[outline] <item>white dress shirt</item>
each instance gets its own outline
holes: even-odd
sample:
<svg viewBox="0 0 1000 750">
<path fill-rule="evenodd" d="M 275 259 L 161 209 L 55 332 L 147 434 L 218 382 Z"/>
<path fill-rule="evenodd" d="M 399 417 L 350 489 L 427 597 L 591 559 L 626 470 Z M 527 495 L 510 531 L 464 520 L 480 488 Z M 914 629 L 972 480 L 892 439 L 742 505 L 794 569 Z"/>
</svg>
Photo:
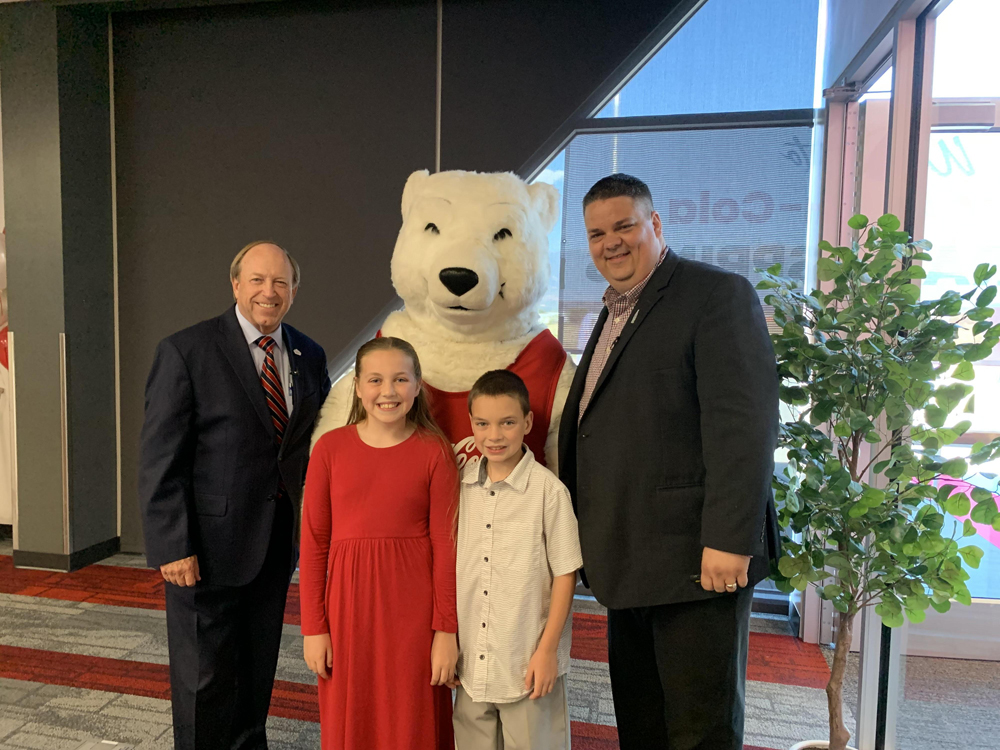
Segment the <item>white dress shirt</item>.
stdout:
<svg viewBox="0 0 1000 750">
<path fill-rule="evenodd" d="M 526 450 L 520 462 L 504 480 L 493 483 L 488 476 L 486 459 L 474 459 L 465 466 L 461 483 L 456 575 L 460 650 L 457 673 L 468 695 L 476 702 L 513 703 L 529 695 L 524 685 L 528 665 L 548 621 L 553 577 L 572 573 L 583 566 L 576 520 L 568 490 L 551 471 L 536 462 L 531 450 Z M 564 675 L 569 670 L 572 615 L 565 622 L 557 650 L 558 675 Z"/>
<path fill-rule="evenodd" d="M 258 373 L 262 370 L 266 355 L 265 351 L 256 342 L 261 336 L 268 335 L 276 342 L 273 352 L 276 368 L 280 376 L 285 398 L 287 412 L 290 418 L 293 410 L 292 382 L 290 362 L 285 349 L 285 342 L 280 328 L 272 334 L 264 334 L 243 316 L 238 306 L 234 306 L 236 315 L 247 341 Z"/>
</svg>

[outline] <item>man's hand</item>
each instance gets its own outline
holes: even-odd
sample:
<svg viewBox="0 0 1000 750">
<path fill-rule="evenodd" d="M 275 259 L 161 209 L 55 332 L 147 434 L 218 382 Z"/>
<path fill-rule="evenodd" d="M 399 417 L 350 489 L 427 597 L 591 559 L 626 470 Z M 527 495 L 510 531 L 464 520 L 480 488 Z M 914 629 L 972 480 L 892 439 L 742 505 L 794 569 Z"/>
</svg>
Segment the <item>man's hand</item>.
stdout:
<svg viewBox="0 0 1000 750">
<path fill-rule="evenodd" d="M 328 671 L 332 666 L 332 647 L 330 634 L 323 634 L 303 637 L 303 655 L 308 668 L 322 679 L 329 679 Z"/>
<path fill-rule="evenodd" d="M 721 551 L 705 547 L 703 551 L 701 567 L 700 582 L 703 590 L 721 593 L 732 593 L 748 584 L 748 578 L 747 574 L 751 557 Z"/>
<path fill-rule="evenodd" d="M 436 631 L 433 637 L 431 653 L 431 661 L 432 675 L 430 684 L 436 686 L 453 684 L 455 680 L 455 673 L 459 652 L 456 634 Z"/>
<path fill-rule="evenodd" d="M 178 586 L 185 587 L 194 586 L 196 582 L 201 580 L 197 556 L 194 555 L 189 557 L 160 566 L 160 571 L 164 578 L 167 582 Z"/>
<path fill-rule="evenodd" d="M 558 678 L 558 663 L 556 650 L 543 647 L 539 647 L 530 659 L 524 683 L 527 690 L 531 690 L 530 699 L 535 700 L 551 693 Z"/>
</svg>

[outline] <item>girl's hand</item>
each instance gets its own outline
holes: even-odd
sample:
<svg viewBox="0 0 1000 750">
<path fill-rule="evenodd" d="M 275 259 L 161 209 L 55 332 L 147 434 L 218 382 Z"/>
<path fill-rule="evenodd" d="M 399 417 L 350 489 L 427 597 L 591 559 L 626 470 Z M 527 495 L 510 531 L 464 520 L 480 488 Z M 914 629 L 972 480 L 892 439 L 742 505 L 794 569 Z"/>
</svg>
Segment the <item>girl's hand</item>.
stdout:
<svg viewBox="0 0 1000 750">
<path fill-rule="evenodd" d="M 433 638 L 431 653 L 431 686 L 448 685 L 454 683 L 455 671 L 458 659 L 458 646 L 456 634 L 436 631 Z"/>
<path fill-rule="evenodd" d="M 303 636 L 303 652 L 305 661 L 309 669 L 323 679 L 329 679 L 328 669 L 332 668 L 332 647 L 330 634 Z"/>
</svg>

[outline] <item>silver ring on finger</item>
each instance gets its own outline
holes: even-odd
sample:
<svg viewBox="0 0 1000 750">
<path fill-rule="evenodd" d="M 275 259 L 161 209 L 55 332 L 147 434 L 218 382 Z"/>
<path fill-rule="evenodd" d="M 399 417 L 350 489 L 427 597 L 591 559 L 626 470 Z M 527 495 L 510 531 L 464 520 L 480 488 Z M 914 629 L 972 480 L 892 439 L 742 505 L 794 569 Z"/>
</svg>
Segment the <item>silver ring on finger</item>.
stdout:
<svg viewBox="0 0 1000 750">
<path fill-rule="evenodd" d="M 727 583 L 725 587 L 728 591 L 732 592 L 736 591 L 737 587 L 737 583 L 733 582 L 731 583 Z"/>
</svg>

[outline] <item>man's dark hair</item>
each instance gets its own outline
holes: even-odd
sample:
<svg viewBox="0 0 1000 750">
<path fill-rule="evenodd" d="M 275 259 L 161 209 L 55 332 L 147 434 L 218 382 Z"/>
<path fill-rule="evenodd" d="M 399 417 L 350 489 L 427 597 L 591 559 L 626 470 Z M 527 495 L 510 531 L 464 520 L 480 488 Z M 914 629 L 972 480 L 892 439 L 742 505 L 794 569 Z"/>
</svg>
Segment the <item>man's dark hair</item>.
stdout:
<svg viewBox="0 0 1000 750">
<path fill-rule="evenodd" d="M 648 213 L 653 210 L 653 202 L 651 193 L 648 186 L 641 180 L 633 176 L 622 173 L 616 173 L 603 178 L 593 185 L 583 198 L 583 205 L 584 211 L 592 202 L 619 197 L 629 197 L 636 203 L 643 204 Z"/>
<path fill-rule="evenodd" d="M 525 416 L 530 412 L 529 392 L 523 380 L 516 374 L 508 370 L 494 370 L 485 373 L 475 382 L 468 396 L 468 407 L 471 415 L 473 400 L 480 396 L 509 396 L 518 401 Z"/>
</svg>

